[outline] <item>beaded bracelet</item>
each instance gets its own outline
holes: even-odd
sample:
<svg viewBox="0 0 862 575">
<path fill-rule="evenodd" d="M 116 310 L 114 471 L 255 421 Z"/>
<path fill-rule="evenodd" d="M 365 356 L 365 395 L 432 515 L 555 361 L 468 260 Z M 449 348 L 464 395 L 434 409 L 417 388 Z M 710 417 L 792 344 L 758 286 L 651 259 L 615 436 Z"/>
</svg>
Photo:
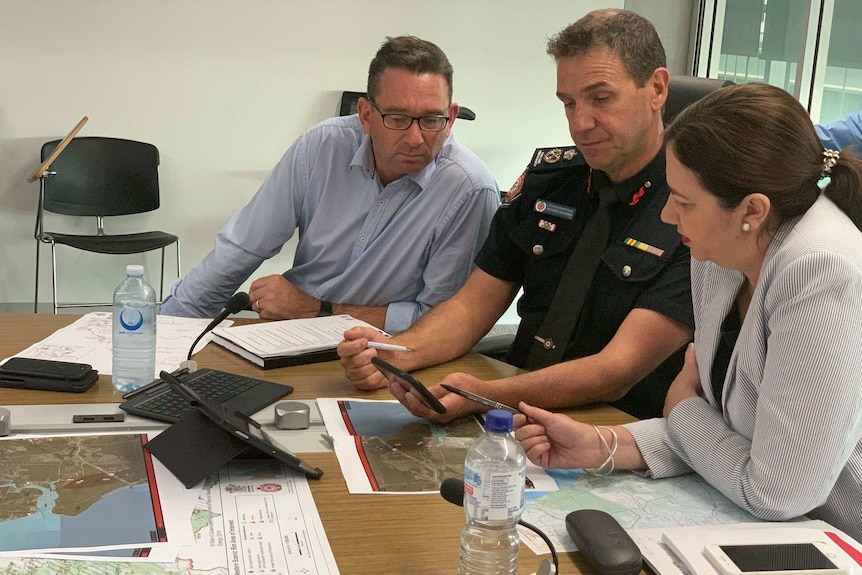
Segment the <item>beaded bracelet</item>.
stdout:
<svg viewBox="0 0 862 575">
<path fill-rule="evenodd" d="M 618 447 L 618 436 L 616 432 L 613 428 L 605 426 L 600 426 L 592 425 L 608 454 L 604 462 L 597 468 L 585 468 L 584 471 L 589 474 L 596 476 L 605 476 L 609 475 L 614 471 L 615 465 L 614 457 Z M 601 432 L 601 428 L 610 431 L 612 438 L 612 442 L 610 445 Z"/>
</svg>

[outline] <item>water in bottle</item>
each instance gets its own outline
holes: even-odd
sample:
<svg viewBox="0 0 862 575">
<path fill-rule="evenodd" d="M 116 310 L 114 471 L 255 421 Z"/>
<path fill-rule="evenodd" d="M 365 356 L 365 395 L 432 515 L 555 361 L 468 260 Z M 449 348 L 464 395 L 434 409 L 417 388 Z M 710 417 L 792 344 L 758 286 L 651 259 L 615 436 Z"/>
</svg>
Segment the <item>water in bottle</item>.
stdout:
<svg viewBox="0 0 862 575">
<path fill-rule="evenodd" d="M 126 269 L 127 278 L 115 289 L 113 297 L 112 370 L 112 379 L 116 389 L 125 393 L 138 388 L 153 381 L 155 377 L 156 325 L 156 298 L 154 289 L 144 280 L 144 270 L 142 265 L 128 265 Z"/>
<path fill-rule="evenodd" d="M 466 456 L 464 487 L 464 506 L 467 523 L 461 535 L 458 575 L 507 575 L 517 573 L 519 546 L 519 536 L 516 527 L 524 507 L 524 495 L 526 464 L 525 452 L 513 436 L 513 414 L 503 410 L 491 410 L 486 414 L 485 433 L 471 445 Z"/>
</svg>

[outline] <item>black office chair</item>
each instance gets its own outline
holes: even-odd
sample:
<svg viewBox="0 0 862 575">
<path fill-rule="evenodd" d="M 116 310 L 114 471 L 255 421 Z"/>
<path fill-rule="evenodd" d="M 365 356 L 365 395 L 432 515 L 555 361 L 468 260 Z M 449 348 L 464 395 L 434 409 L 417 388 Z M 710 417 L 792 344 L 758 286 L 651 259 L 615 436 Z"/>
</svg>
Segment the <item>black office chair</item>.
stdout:
<svg viewBox="0 0 862 575">
<path fill-rule="evenodd" d="M 734 81 L 690 76 L 671 76 L 668 88 L 668 95 L 663 112 L 663 119 L 665 126 L 669 125 L 678 114 L 689 105 L 710 93 L 723 87 L 733 85 Z"/>
<path fill-rule="evenodd" d="M 52 267 L 53 311 L 56 315 L 58 308 L 107 306 L 111 303 L 58 304 L 57 283 L 56 245 L 62 245 L 81 250 L 104 254 L 135 254 L 161 249 L 160 300 L 163 296 L 165 248 L 176 243 L 177 276 L 180 277 L 180 242 L 177 236 L 159 231 L 114 235 L 105 234 L 103 217 L 143 213 L 155 210 L 160 206 L 158 176 L 159 150 L 151 144 L 129 140 L 100 137 L 83 137 L 73 139 L 40 178 L 40 194 L 36 220 L 36 267 L 34 312 L 38 312 L 40 247 L 43 242 L 51 245 Z M 76 216 L 96 216 L 96 232 L 92 235 L 69 234 L 43 231 L 45 212 Z M 61 141 L 55 140 L 43 144 L 40 157 L 44 163 Z"/>
</svg>

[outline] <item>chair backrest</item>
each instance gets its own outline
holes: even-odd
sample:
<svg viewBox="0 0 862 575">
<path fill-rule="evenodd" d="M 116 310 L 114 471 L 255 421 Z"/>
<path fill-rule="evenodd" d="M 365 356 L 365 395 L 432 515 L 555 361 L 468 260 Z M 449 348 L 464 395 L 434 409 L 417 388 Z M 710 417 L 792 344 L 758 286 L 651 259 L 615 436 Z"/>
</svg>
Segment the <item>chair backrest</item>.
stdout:
<svg viewBox="0 0 862 575">
<path fill-rule="evenodd" d="M 159 156 L 158 149 L 151 144 L 129 140 L 100 137 L 82 137 L 73 139 L 48 170 L 57 174 L 45 179 L 44 209 L 56 213 L 79 216 L 109 216 L 133 214 L 156 210 L 160 205 L 158 176 Z M 43 144 L 41 151 L 42 162 L 46 159 L 61 141 L 55 140 Z"/>
<path fill-rule="evenodd" d="M 669 125 L 678 114 L 689 105 L 710 93 L 723 87 L 733 85 L 732 81 L 719 79 L 671 75 L 668 88 L 668 94 L 663 113 L 664 124 Z"/>
</svg>

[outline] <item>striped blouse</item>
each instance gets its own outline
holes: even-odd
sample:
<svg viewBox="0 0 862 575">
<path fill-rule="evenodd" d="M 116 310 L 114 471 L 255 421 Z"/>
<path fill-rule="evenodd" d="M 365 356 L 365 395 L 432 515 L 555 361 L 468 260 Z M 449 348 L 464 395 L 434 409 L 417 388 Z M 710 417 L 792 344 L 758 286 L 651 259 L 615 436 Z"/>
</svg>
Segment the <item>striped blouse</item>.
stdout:
<svg viewBox="0 0 862 575">
<path fill-rule="evenodd" d="M 733 303 L 744 276 L 710 262 L 692 261 L 692 289 L 696 326 L 695 340 L 703 397 L 685 399 L 674 408 L 669 418 L 648 420 L 628 425 L 654 477 L 664 477 L 696 471 L 738 505 L 764 520 L 780 521 L 804 515 L 824 520 L 862 541 L 862 281 L 862 234 L 830 200 L 822 196 L 803 216 L 783 224 L 768 249 L 753 297 L 730 359 L 720 403 L 713 398 L 710 376 L 722 322 Z"/>
</svg>

